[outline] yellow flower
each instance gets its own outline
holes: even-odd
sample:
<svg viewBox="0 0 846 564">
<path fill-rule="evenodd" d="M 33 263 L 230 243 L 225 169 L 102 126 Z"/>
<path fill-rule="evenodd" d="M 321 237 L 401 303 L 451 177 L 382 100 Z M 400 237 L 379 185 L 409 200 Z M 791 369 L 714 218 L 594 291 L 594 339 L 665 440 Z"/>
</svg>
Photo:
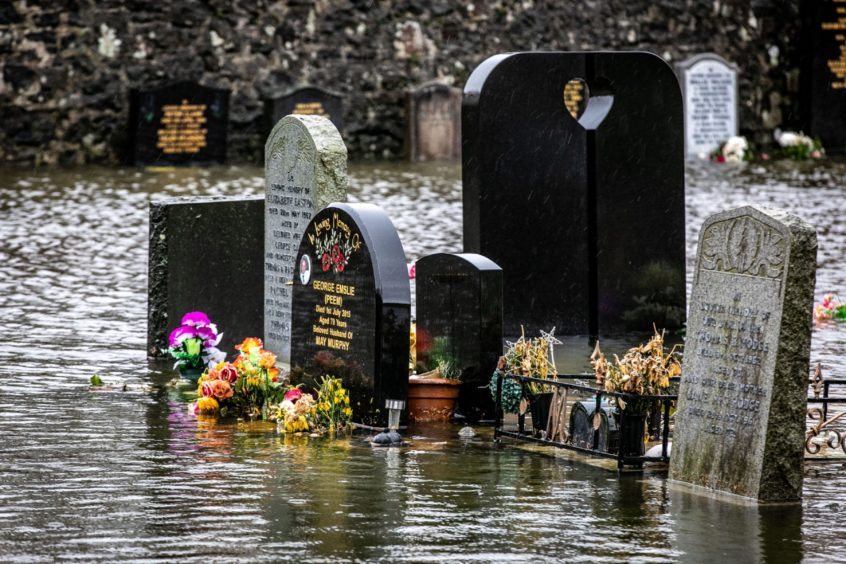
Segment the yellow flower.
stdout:
<svg viewBox="0 0 846 564">
<path fill-rule="evenodd" d="M 349 417 L 351 416 L 352 411 L 350 407 L 347 407 L 343 409 L 343 412 L 344 416 Z"/>
<path fill-rule="evenodd" d="M 199 413 L 214 413 L 218 411 L 219 407 L 217 400 L 213 397 L 202 397 L 198 399 L 197 404 L 197 409 Z"/>
<path fill-rule="evenodd" d="M 344 397 L 344 405 L 349 406 L 350 400 L 348 395 Z"/>
</svg>

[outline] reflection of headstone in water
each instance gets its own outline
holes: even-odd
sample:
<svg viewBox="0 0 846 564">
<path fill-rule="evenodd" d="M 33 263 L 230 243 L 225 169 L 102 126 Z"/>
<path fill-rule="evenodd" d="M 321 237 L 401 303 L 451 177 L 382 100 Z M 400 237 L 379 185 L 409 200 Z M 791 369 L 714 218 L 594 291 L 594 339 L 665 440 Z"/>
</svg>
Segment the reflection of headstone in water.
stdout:
<svg viewBox="0 0 846 564">
<path fill-rule="evenodd" d="M 374 205 L 333 203 L 315 215 L 304 232 L 297 255 L 292 301 L 291 379 L 294 384 L 303 383 L 308 387 L 317 387 L 323 375 L 340 378 L 350 393 L 354 422 L 377 427 L 385 427 L 389 408 L 404 409 L 407 396 L 410 318 L 410 286 L 403 248 L 392 222 L 382 210 Z"/>
<path fill-rule="evenodd" d="M 695 56 L 677 65 L 684 96 L 685 114 L 685 146 L 687 155 L 708 154 L 729 138 L 738 134 L 738 93 L 737 66 L 712 53 L 703 53 Z"/>
<path fill-rule="evenodd" d="M 683 111 L 678 81 L 668 64 L 650 53 L 575 53 L 535 52 L 496 55 L 477 66 L 466 83 L 462 108 L 464 251 L 485 255 L 503 268 L 504 326 L 505 336 L 518 335 L 522 324 L 528 334 L 555 327 L 557 335 L 618 334 L 627 331 L 651 331 L 653 323 L 666 328 L 682 327 L 685 315 L 684 178 Z M 585 111 L 575 120 L 565 102 L 564 91 L 573 79 L 586 84 L 582 97 L 587 99 Z"/>
<path fill-rule="evenodd" d="M 438 82 L 429 82 L 408 93 L 406 103 L 406 148 L 407 158 L 413 162 L 456 159 L 460 158 L 461 150 L 461 109 L 462 97 L 461 90 Z"/>
<path fill-rule="evenodd" d="M 710 216 L 701 229 L 692 295 L 671 460 L 671 479 L 765 501 L 798 501 L 802 490 L 807 386 L 817 245 L 815 230 L 797 218 L 783 211 L 754 207 L 744 207 Z"/>
<path fill-rule="evenodd" d="M 303 232 L 315 213 L 332 202 L 346 200 L 347 178 L 347 151 L 338 131 L 328 119 L 318 116 L 298 116 L 283 117 L 269 135 L 265 149 L 265 174 L 266 178 L 264 298 L 265 308 L 264 338 L 266 348 L 278 354 L 283 365 L 290 363 L 291 296 L 296 254 Z"/>
<path fill-rule="evenodd" d="M 206 87 L 193 82 L 183 81 L 147 90 L 135 89 L 130 91 L 129 130 L 129 149 L 126 162 L 135 165 L 171 165 L 224 163 L 227 152 L 227 142 L 229 90 Z"/>
</svg>

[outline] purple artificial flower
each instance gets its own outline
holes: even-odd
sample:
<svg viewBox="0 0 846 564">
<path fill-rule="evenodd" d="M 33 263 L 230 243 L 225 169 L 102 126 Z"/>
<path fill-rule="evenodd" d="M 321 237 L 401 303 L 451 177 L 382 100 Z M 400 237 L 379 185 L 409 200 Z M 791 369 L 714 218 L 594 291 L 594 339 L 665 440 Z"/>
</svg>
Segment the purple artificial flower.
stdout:
<svg viewBox="0 0 846 564">
<path fill-rule="evenodd" d="M 169 347 L 174 348 L 181 346 L 184 340 L 197 337 L 199 336 L 196 328 L 189 325 L 182 325 L 172 331 L 169 336 Z"/>
<path fill-rule="evenodd" d="M 210 325 L 210 321 L 206 314 L 200 311 L 196 311 L 187 313 L 183 316 L 181 321 L 182 325 L 188 325 L 198 327 Z"/>
<path fill-rule="evenodd" d="M 197 327 L 197 333 L 199 337 L 203 339 L 203 346 L 206 350 L 217 346 L 222 338 L 223 334 L 217 334 L 214 324 Z"/>
</svg>

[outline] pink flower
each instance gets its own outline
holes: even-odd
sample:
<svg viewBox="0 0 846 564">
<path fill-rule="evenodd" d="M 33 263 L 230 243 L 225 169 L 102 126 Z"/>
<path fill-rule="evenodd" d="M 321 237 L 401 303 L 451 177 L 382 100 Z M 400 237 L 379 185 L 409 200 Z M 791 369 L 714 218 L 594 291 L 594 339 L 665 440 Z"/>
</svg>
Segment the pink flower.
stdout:
<svg viewBox="0 0 846 564">
<path fill-rule="evenodd" d="M 415 279 L 416 277 L 416 263 L 414 263 L 409 266 L 409 279 Z"/>
<path fill-rule="evenodd" d="M 228 399 L 233 396 L 234 392 L 231 388 L 229 382 L 225 380 L 214 380 L 204 383 L 203 388 L 204 396 L 205 394 L 205 388 L 206 384 L 209 384 L 212 396 L 220 400 Z"/>
<path fill-rule="evenodd" d="M 234 383 L 238 378 L 238 374 L 236 368 L 228 363 L 220 369 L 218 376 L 219 380 L 224 380 L 230 383 Z"/>
<path fill-rule="evenodd" d="M 295 389 L 289 390 L 285 395 L 283 399 L 288 401 L 295 402 L 302 396 L 302 391 L 296 387 Z"/>
<path fill-rule="evenodd" d="M 182 325 L 188 325 L 197 327 L 202 326 L 206 326 L 210 325 L 210 321 L 206 314 L 202 312 L 197 311 L 191 312 L 185 314 L 182 319 L 181 322 Z"/>
</svg>

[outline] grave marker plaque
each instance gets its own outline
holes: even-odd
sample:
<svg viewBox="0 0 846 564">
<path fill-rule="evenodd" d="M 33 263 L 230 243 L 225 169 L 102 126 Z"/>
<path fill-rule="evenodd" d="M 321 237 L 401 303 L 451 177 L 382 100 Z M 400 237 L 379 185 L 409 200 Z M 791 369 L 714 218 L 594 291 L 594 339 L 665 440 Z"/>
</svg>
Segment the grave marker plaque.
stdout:
<svg viewBox="0 0 846 564">
<path fill-rule="evenodd" d="M 671 459 L 671 477 L 676 480 L 765 501 L 799 500 L 802 488 L 806 400 L 816 259 L 816 234 L 810 226 L 786 212 L 752 206 L 715 214 L 704 223 L 700 236 Z"/>
<path fill-rule="evenodd" d="M 130 95 L 129 130 L 129 163 L 136 165 L 172 165 L 224 163 L 226 158 L 227 144 L 229 90 L 211 88 L 187 81 L 175 83 L 149 90 L 131 90 Z"/>
<path fill-rule="evenodd" d="M 265 118 L 267 125 L 267 131 L 271 130 L 279 120 L 288 115 L 294 114 L 301 115 L 316 115 L 328 118 L 340 132 L 343 127 L 343 107 L 341 95 L 314 86 L 306 86 L 294 89 L 278 97 L 265 99 L 264 108 Z"/>
<path fill-rule="evenodd" d="M 299 247 L 293 291 L 292 347 L 291 351 L 292 381 L 313 386 L 324 374 L 340 378 L 349 391 L 355 421 L 369 426 L 386 426 L 389 405 L 404 409 L 407 395 L 410 318 L 410 286 L 403 248 L 392 222 L 380 208 L 370 204 L 333 203 L 315 215 L 307 227 Z"/>
<path fill-rule="evenodd" d="M 505 336 L 519 335 L 521 323 L 529 334 L 555 327 L 558 335 L 618 333 L 627 330 L 651 331 L 653 322 L 665 328 L 682 326 L 685 308 L 684 150 L 682 101 L 677 78 L 666 62 L 649 53 L 571 53 L 541 52 L 496 55 L 476 68 L 465 85 L 462 115 L 464 250 L 489 257 L 504 270 Z M 583 100 L 575 101 L 573 79 L 584 83 L 579 93 Z M 578 119 L 571 114 L 584 102 L 586 108 Z"/>
<path fill-rule="evenodd" d="M 839 154 L 846 152 L 846 131 L 843 126 L 846 116 L 846 4 L 838 0 L 801 0 L 802 37 L 800 53 L 801 61 L 801 70 L 800 74 L 801 102 L 805 132 L 814 137 L 818 137 L 828 153 Z"/>
<path fill-rule="evenodd" d="M 454 364 L 461 373 L 461 388 L 458 411 L 471 420 L 494 420 L 494 407 L 488 385 L 502 350 L 502 269 L 485 257 L 473 254 L 450 254 L 440 253 L 421 258 L 416 264 L 417 324 L 417 351 L 418 373 L 437 368 L 438 358 L 434 358 L 433 352 Z"/>
<path fill-rule="evenodd" d="M 684 95 L 685 114 L 686 152 L 690 155 L 708 154 L 724 141 L 738 133 L 738 96 L 737 67 L 713 53 L 705 53 L 692 57 L 678 66 Z"/>
<path fill-rule="evenodd" d="M 406 151 L 409 160 L 413 162 L 460 158 L 461 150 L 461 105 L 462 97 L 461 90 L 442 83 L 432 82 L 423 85 L 407 94 L 406 109 Z"/>
<path fill-rule="evenodd" d="M 316 212 L 334 201 L 346 200 L 346 177 L 347 151 L 338 131 L 328 119 L 318 116 L 286 116 L 280 120 L 269 137 L 265 149 L 266 200 L 265 207 L 265 249 L 264 288 L 265 314 L 264 337 L 267 348 L 277 353 L 281 362 L 286 365 L 290 363 L 291 310 L 291 294 L 296 255 L 304 230 Z"/>
</svg>

